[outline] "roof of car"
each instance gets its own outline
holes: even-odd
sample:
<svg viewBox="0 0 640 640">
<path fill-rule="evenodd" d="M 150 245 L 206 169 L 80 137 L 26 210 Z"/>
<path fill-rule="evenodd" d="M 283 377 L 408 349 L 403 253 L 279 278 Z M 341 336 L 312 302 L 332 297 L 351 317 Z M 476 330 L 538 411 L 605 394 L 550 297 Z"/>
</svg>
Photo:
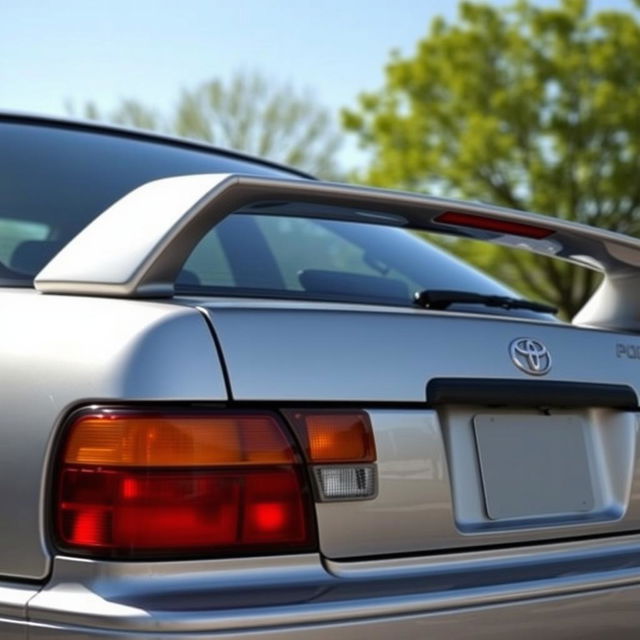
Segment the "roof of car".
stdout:
<svg viewBox="0 0 640 640">
<path fill-rule="evenodd" d="M 0 110 L 0 121 L 9 121 L 30 123 L 84 130 L 88 130 L 138 139 L 174 145 L 201 151 L 205 151 L 278 169 L 309 179 L 315 179 L 314 176 L 296 168 L 249 154 L 212 145 L 202 141 L 182 138 L 156 132 L 89 120 L 67 118 L 48 115 Z"/>
</svg>

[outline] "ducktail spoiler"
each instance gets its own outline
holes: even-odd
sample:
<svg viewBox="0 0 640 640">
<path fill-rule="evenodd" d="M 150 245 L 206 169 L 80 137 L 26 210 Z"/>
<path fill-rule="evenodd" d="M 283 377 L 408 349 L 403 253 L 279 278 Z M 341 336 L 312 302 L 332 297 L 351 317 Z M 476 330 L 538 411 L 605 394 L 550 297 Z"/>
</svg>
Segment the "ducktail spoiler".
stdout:
<svg viewBox="0 0 640 640">
<path fill-rule="evenodd" d="M 599 289 L 574 319 L 574 324 L 626 331 L 640 331 L 640 240 L 555 218 L 481 204 L 385 190 L 296 179 L 287 180 L 228 174 L 203 174 L 167 178 L 142 185 L 112 205 L 63 248 L 35 278 L 35 288 L 44 293 L 91 295 L 129 298 L 152 297 L 171 297 L 174 293 L 173 283 L 192 249 L 209 230 L 231 213 L 241 210 L 282 215 L 302 216 L 373 223 L 460 235 L 525 249 L 537 253 L 570 261 L 603 272 L 605 276 Z M 298 203 L 287 208 L 286 203 Z"/>
</svg>

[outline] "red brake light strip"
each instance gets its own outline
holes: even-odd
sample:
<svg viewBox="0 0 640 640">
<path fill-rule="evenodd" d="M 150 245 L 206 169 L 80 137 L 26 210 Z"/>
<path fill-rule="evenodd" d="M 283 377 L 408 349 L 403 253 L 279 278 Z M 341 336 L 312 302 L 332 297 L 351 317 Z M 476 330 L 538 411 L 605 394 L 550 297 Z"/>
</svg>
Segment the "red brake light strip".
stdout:
<svg viewBox="0 0 640 640">
<path fill-rule="evenodd" d="M 488 217 L 449 211 L 439 215 L 434 218 L 434 222 L 458 226 L 498 232 L 506 234 L 538 239 L 543 239 L 553 234 L 554 231 L 544 228 L 526 224 L 496 219 Z"/>
</svg>

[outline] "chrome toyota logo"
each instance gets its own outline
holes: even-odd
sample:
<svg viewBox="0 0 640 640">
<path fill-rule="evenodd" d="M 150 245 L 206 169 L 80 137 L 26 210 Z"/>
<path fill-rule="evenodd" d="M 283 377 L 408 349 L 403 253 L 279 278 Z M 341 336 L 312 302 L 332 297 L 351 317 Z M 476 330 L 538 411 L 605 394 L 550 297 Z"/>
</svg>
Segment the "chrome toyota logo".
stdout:
<svg viewBox="0 0 640 640">
<path fill-rule="evenodd" d="M 551 357 L 546 347 L 539 341 L 524 337 L 513 340 L 508 348 L 513 362 L 516 366 L 527 374 L 540 376 L 545 374 L 551 369 Z"/>
</svg>

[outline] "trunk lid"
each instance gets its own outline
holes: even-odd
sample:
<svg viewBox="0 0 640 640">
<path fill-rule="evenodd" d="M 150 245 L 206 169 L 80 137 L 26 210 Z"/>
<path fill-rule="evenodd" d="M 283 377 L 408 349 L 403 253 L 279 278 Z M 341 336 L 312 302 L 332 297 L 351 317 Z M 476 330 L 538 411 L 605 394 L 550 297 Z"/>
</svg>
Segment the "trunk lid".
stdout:
<svg viewBox="0 0 640 640">
<path fill-rule="evenodd" d="M 640 528 L 640 481 L 636 472 L 636 407 L 640 362 L 631 356 L 640 345 L 640 339 L 609 332 L 550 323 L 465 314 L 351 305 L 228 300 L 200 304 L 213 323 L 229 376 L 232 398 L 239 403 L 258 403 L 281 407 L 342 405 L 363 407 L 371 417 L 378 453 L 378 496 L 370 501 L 316 504 L 322 552 L 330 558 L 349 558 L 509 544 L 626 532 Z M 513 361 L 510 345 L 525 337 L 547 348 L 552 368 L 543 376 L 525 374 Z"/>
</svg>

